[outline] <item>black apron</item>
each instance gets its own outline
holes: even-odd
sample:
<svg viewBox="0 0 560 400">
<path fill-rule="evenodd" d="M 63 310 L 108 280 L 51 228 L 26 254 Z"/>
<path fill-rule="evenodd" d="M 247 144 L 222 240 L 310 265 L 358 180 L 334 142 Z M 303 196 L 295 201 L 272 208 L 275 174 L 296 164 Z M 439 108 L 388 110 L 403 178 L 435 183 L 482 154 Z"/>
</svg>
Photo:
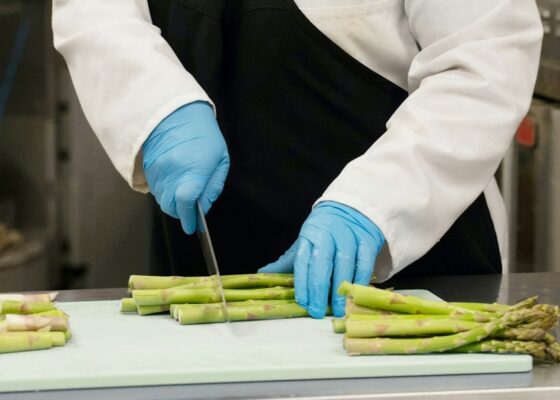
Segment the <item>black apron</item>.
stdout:
<svg viewBox="0 0 560 400">
<path fill-rule="evenodd" d="M 385 132 L 387 120 L 407 97 L 407 92 L 363 65 L 346 53 L 316 28 L 297 7 L 293 0 L 155 0 L 150 2 L 151 17 L 182 63 L 215 102 L 218 112 L 218 121 L 227 143 L 231 159 L 231 168 L 222 194 L 208 214 L 208 222 L 222 274 L 250 273 L 279 257 L 294 241 L 313 204 L 349 161 L 361 155 Z M 485 199 L 482 193 L 434 247 L 426 255 L 403 271 L 401 275 L 429 275 L 501 273 L 501 262 L 495 233 Z M 153 274 L 197 275 L 207 273 L 196 236 L 187 237 L 181 229 L 179 221 L 167 216 L 155 206 L 151 263 Z"/>
</svg>

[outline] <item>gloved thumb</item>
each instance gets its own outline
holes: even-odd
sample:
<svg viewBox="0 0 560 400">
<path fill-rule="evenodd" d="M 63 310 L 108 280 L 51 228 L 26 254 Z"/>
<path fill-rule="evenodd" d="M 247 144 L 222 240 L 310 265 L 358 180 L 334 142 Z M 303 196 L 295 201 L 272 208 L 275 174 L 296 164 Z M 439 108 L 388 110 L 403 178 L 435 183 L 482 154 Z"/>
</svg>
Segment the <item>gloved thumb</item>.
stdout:
<svg viewBox="0 0 560 400">
<path fill-rule="evenodd" d="M 211 206 L 215 200 L 219 197 L 223 190 L 226 178 L 229 170 L 230 164 L 230 160 L 227 154 L 218 165 L 215 170 L 213 174 L 207 184 L 200 198 L 201 205 L 203 210 L 204 214 L 207 214 Z"/>
<path fill-rule="evenodd" d="M 202 180 L 198 179 L 192 179 L 188 178 L 188 179 L 183 180 L 176 190 L 175 197 L 177 213 L 180 219 L 183 230 L 188 234 L 193 234 L 196 230 L 197 225 L 196 208 L 196 201 L 200 196 L 204 188 L 204 184 Z"/>
</svg>

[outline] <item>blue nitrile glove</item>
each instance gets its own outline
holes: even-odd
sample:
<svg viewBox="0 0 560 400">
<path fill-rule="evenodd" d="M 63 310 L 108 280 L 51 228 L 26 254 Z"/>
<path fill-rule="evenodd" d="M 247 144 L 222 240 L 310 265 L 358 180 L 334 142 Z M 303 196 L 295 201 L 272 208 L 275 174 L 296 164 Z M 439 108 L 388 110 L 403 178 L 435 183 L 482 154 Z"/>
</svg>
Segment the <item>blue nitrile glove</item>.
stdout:
<svg viewBox="0 0 560 400">
<path fill-rule="evenodd" d="M 154 130 L 143 145 L 143 167 L 149 188 L 163 211 L 173 217 L 180 219 L 184 231 L 189 235 L 196 231 L 196 201 L 200 199 L 204 213 L 208 212 L 212 204 L 221 194 L 229 168 L 230 162 L 227 147 L 211 107 L 207 102 L 198 101 L 179 108 L 164 119 Z"/>
<path fill-rule="evenodd" d="M 336 290 L 344 280 L 367 286 L 373 273 L 375 260 L 385 241 L 383 234 L 373 222 L 355 209 L 336 202 L 326 201 L 316 205 L 302 226 L 298 239 L 277 261 L 259 269 L 259 272 L 276 273 L 294 272 L 296 301 L 314 318 L 323 318 L 326 313 L 332 281 L 332 307 L 335 318 L 344 316 L 345 298 L 339 295 Z"/>
</svg>

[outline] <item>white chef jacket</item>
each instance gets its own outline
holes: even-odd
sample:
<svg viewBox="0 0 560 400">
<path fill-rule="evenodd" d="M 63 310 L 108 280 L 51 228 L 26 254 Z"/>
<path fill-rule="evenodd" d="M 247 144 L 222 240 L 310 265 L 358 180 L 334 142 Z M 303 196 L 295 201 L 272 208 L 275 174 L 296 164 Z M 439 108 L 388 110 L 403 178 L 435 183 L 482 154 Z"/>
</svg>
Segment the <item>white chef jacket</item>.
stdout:
<svg viewBox="0 0 560 400">
<path fill-rule="evenodd" d="M 359 210 L 377 224 L 388 241 L 376 263 L 376 274 L 381 281 L 386 279 L 421 257 L 433 247 L 465 209 L 484 191 L 496 232 L 504 270 L 507 266 L 507 224 L 504 204 L 493 176 L 510 143 L 516 129 L 529 107 L 536 76 L 542 36 L 542 27 L 534 0 L 295 0 L 307 18 L 342 49 L 368 67 L 409 92 L 410 96 L 397 110 L 387 123 L 387 131 L 365 154 L 349 163 L 318 200 L 338 201 Z M 147 0 L 53 0 L 53 26 L 55 47 L 65 58 L 85 115 L 116 168 L 134 189 L 145 193 L 148 189 L 142 167 L 141 145 L 160 121 L 178 107 L 197 100 L 212 101 L 182 65 L 151 20 Z"/>
</svg>

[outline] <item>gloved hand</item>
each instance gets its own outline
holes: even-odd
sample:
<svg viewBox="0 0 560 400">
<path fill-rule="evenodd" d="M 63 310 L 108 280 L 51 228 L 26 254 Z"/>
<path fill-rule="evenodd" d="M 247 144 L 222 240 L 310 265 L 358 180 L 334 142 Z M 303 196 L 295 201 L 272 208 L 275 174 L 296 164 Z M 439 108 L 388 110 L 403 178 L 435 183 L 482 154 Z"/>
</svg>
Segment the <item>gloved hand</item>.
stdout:
<svg viewBox="0 0 560 400">
<path fill-rule="evenodd" d="M 364 285 L 368 284 L 373 273 L 375 260 L 385 241 L 383 234 L 375 224 L 361 213 L 350 207 L 336 202 L 326 201 L 316 205 L 302 226 L 298 239 L 277 261 L 262 268 L 257 272 L 278 273 L 294 272 L 296 301 L 314 318 L 323 318 L 326 313 L 332 281 L 332 309 L 335 317 L 344 317 L 345 298 L 337 294 L 337 289 L 344 280 Z"/>
<path fill-rule="evenodd" d="M 173 217 L 180 219 L 184 231 L 188 234 L 194 233 L 197 225 L 196 212 L 196 201 L 200 199 L 204 213 L 208 212 L 212 204 L 222 192 L 225 180 L 229 169 L 230 161 L 226 144 L 218 125 L 211 106 L 207 102 L 198 101 L 179 108 L 164 119 L 154 130 L 143 145 L 143 167 L 149 188 L 163 211 Z"/>
</svg>

